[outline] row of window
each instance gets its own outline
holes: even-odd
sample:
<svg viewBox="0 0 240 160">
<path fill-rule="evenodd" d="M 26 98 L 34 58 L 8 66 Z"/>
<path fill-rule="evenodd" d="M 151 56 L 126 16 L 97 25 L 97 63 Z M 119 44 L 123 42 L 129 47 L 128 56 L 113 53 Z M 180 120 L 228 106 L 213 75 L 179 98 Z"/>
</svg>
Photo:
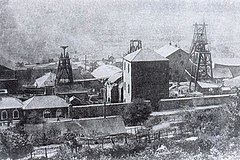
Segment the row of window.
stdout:
<svg viewBox="0 0 240 160">
<path fill-rule="evenodd" d="M 43 111 L 43 118 L 52 118 L 52 114 L 50 110 L 48 109 L 47 109 Z M 61 109 L 57 109 L 56 114 L 57 119 L 58 117 L 62 117 L 63 115 L 62 114 L 62 110 Z"/>
<path fill-rule="evenodd" d="M 6 110 L 2 110 L 4 111 L 1 111 L 1 120 L 5 120 L 8 119 L 8 112 Z M 19 111 L 18 110 L 14 110 L 12 114 L 13 118 L 14 119 L 18 119 L 19 117 Z"/>
<path fill-rule="evenodd" d="M 43 111 L 43 117 L 46 118 L 52 118 L 52 114 L 50 110 L 48 109 L 47 109 Z M 1 111 L 1 120 L 7 120 L 9 117 L 9 115 L 7 111 L 6 110 L 2 110 L 4 111 Z M 19 119 L 19 112 L 18 110 L 14 110 L 12 114 L 13 117 L 11 118 L 15 119 Z M 56 113 L 56 117 L 61 117 L 62 115 L 62 111 L 61 109 L 57 109 Z"/>
</svg>

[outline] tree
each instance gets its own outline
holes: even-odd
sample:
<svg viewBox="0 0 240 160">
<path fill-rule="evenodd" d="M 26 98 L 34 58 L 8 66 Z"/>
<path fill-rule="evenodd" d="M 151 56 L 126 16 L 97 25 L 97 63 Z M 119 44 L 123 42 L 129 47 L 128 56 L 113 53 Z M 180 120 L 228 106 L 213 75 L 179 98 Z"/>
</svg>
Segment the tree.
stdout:
<svg viewBox="0 0 240 160">
<path fill-rule="evenodd" d="M 28 116 L 26 122 L 26 123 L 31 124 L 36 124 L 43 123 L 44 122 L 43 118 L 40 114 L 39 115 L 37 111 L 32 111 Z"/>
<path fill-rule="evenodd" d="M 124 108 L 123 115 L 122 115 L 124 119 L 125 124 L 132 125 L 139 125 L 137 124 L 142 123 L 146 120 L 147 120 L 151 112 L 151 105 L 146 103 L 143 99 L 136 99 L 132 101 L 134 102 L 130 104 Z"/>
<path fill-rule="evenodd" d="M 2 150 L 4 154 L 5 154 L 9 157 L 13 159 L 19 158 L 24 156 L 27 154 L 32 152 L 33 151 L 33 147 L 29 140 L 28 141 L 27 136 L 23 136 L 16 132 L 14 132 L 10 130 L 5 130 L 1 132 L 1 140 L 3 148 Z"/>
</svg>

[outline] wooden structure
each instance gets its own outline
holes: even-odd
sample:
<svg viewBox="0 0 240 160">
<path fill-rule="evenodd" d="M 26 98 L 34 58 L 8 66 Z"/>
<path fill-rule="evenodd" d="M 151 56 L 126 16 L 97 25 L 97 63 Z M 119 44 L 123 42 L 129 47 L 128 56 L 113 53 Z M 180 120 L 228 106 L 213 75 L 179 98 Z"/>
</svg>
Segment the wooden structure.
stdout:
<svg viewBox="0 0 240 160">
<path fill-rule="evenodd" d="M 56 82 L 57 84 L 62 83 L 73 83 L 72 66 L 71 68 L 70 59 L 68 52 L 66 52 L 66 48 L 69 46 L 61 46 L 62 49 L 63 47 L 63 55 L 61 52 L 61 55 L 59 59 L 59 62 L 57 71 Z"/>
<path fill-rule="evenodd" d="M 190 50 L 190 55 L 189 59 L 190 65 L 190 71 L 187 69 L 185 69 L 185 71 L 188 75 L 189 77 L 190 84 L 189 88 L 191 89 L 191 86 L 193 82 L 195 85 L 194 90 L 196 90 L 198 81 L 203 81 L 205 82 L 213 79 L 212 64 L 211 53 L 208 47 L 207 46 L 208 44 L 206 32 L 206 26 L 208 25 L 204 24 L 206 23 L 200 24 L 195 23 L 194 28 L 195 26 L 194 33 L 192 43 Z"/>
</svg>

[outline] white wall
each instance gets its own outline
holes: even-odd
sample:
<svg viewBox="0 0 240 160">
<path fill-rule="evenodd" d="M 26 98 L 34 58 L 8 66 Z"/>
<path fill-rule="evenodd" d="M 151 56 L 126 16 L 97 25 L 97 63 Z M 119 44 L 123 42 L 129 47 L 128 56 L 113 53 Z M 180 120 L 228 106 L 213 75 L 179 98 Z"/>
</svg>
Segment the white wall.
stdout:
<svg viewBox="0 0 240 160">
<path fill-rule="evenodd" d="M 123 96 L 123 101 L 128 103 L 132 101 L 132 85 L 131 81 L 132 83 L 131 70 L 131 63 L 129 62 L 124 59 L 123 62 L 123 78 L 124 86 L 123 93 L 124 91 Z M 128 67 L 129 65 L 129 69 Z M 129 93 L 128 91 L 129 89 Z"/>
</svg>

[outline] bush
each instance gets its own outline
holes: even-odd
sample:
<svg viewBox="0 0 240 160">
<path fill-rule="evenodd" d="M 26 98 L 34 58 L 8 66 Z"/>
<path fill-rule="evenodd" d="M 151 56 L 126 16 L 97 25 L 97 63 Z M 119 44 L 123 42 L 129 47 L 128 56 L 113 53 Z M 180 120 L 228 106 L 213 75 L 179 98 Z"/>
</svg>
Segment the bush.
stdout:
<svg viewBox="0 0 240 160">
<path fill-rule="evenodd" d="M 151 112 L 151 105 L 146 103 L 143 99 L 135 99 L 132 104 L 130 104 L 125 108 L 122 116 L 123 116 L 125 124 L 128 125 L 137 125 L 144 122 L 146 120 L 147 120 Z"/>
<path fill-rule="evenodd" d="M 29 140 L 28 141 L 26 136 L 22 136 L 19 134 L 9 130 L 4 130 L 1 134 L 1 140 L 3 148 L 2 151 L 5 154 L 9 157 L 13 159 L 24 157 L 27 154 L 32 152 L 33 151 L 33 147 Z"/>
</svg>

